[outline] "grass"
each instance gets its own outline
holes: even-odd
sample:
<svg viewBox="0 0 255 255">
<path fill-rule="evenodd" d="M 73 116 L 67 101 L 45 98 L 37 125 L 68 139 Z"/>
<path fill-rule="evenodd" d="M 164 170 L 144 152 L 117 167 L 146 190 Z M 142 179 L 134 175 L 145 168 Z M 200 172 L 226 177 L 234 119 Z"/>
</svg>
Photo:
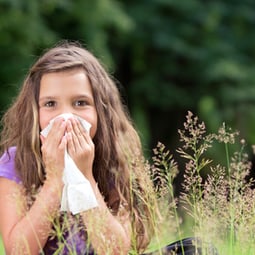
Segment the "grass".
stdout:
<svg viewBox="0 0 255 255">
<path fill-rule="evenodd" d="M 156 163 L 154 181 L 159 184 L 158 190 L 162 189 L 162 185 L 168 187 L 169 198 L 164 201 L 173 201 L 168 203 L 168 214 L 173 216 L 165 221 L 169 226 L 169 221 L 176 221 L 172 230 L 168 229 L 169 233 L 173 236 L 182 238 L 189 235 L 199 237 L 204 244 L 212 243 L 218 250 L 219 254 L 234 255 L 250 255 L 254 254 L 255 246 L 255 237 L 254 233 L 255 225 L 255 191 L 253 187 L 254 181 L 248 178 L 251 170 L 251 164 L 245 151 L 246 147 L 245 141 L 239 138 L 238 132 L 234 132 L 224 124 L 219 129 L 217 133 L 207 134 L 206 125 L 190 112 L 188 112 L 183 130 L 179 130 L 181 146 L 176 150 L 183 159 L 185 164 L 185 170 L 183 186 L 184 191 L 178 199 L 174 198 L 172 192 L 173 188 L 173 180 L 176 175 L 176 164 L 173 163 L 173 159 L 169 152 L 161 143 L 156 150 Z M 225 158 L 225 164 L 219 163 L 216 159 L 208 158 L 208 152 L 216 143 L 222 147 L 222 153 Z"/>
<path fill-rule="evenodd" d="M 5 253 L 3 243 L 1 237 L 0 238 L 0 255 L 4 255 Z"/>
<path fill-rule="evenodd" d="M 174 181 L 179 171 L 179 167 L 171 154 L 163 144 L 159 143 L 155 149 L 150 170 L 150 174 L 155 184 L 155 191 L 157 195 L 162 218 L 158 219 L 155 229 L 155 235 L 147 251 L 161 250 L 159 249 L 168 244 L 183 238 L 192 236 L 198 237 L 206 244 L 213 244 L 217 249 L 219 254 L 230 255 L 254 255 L 255 245 L 255 196 L 254 181 L 248 178 L 251 170 L 251 163 L 246 152 L 246 145 L 244 140 L 239 138 L 238 132 L 234 132 L 224 124 L 219 129 L 216 133 L 207 134 L 206 125 L 190 112 L 188 112 L 183 130 L 178 130 L 181 144 L 177 151 L 184 164 L 184 170 L 183 193 L 177 199 L 174 195 Z M 222 153 L 225 163 L 210 156 L 210 150 L 214 150 L 215 146 L 222 148 Z M 0 255 L 4 254 L 3 246 L 0 238 Z M 210 255 L 205 250 L 204 255 Z"/>
</svg>

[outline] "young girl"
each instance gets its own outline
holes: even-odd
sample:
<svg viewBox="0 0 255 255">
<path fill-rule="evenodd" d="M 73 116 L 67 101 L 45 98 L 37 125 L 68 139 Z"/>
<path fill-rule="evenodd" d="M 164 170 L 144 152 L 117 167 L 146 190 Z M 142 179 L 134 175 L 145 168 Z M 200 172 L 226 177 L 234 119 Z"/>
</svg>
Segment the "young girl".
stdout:
<svg viewBox="0 0 255 255">
<path fill-rule="evenodd" d="M 143 160 L 140 141 L 138 136 L 121 101 L 119 93 L 113 81 L 109 76 L 95 57 L 85 49 L 76 44 L 64 43 L 47 51 L 32 67 L 26 78 L 19 94 L 16 100 L 3 117 L 1 140 L 2 156 L 0 162 L 0 230 L 7 254 L 28 254 L 32 255 L 45 254 L 110 254 L 126 254 L 132 249 L 138 251 L 144 250 L 150 240 L 153 228 L 152 205 L 154 199 L 150 180 L 145 172 L 146 167 Z M 76 165 L 89 182 L 97 201 L 97 206 L 74 215 L 70 212 L 60 212 L 61 197 L 64 184 L 62 179 L 65 166 L 64 156 L 66 149 Z M 78 116 L 90 123 L 91 127 L 89 132 L 85 130 L 75 117 L 67 120 L 60 116 L 65 113 Z M 54 119 L 51 129 L 46 137 L 39 134 L 46 126 Z"/>
</svg>

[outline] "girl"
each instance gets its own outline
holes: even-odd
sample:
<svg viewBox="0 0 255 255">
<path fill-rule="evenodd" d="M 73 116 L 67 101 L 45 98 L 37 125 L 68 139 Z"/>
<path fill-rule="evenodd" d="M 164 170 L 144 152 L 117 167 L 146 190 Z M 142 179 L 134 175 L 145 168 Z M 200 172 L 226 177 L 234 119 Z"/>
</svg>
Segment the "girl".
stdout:
<svg viewBox="0 0 255 255">
<path fill-rule="evenodd" d="M 3 128 L 1 136 L 1 143 L 2 155 L 0 163 L 0 230 L 7 254 L 28 254 L 32 255 L 45 254 L 95 254 L 127 254 L 131 249 L 141 251 L 147 246 L 153 231 L 152 204 L 154 200 L 150 180 L 145 172 L 146 168 L 142 156 L 140 140 L 121 101 L 119 93 L 113 81 L 93 55 L 78 45 L 70 43 L 65 43 L 49 50 L 33 65 L 25 80 L 17 99 L 5 114 L 3 118 Z M 63 187 L 62 174 L 65 166 L 64 159 L 66 149 L 76 165 L 89 182 L 96 198 L 98 206 L 75 215 L 69 212 L 60 212 L 61 195 Z M 82 127 L 80 122 L 73 118 L 66 121 L 61 117 L 56 118 L 46 138 L 39 134 L 55 117 L 64 113 L 70 113 L 78 116 L 91 124 L 91 128 L 89 132 Z"/>
</svg>

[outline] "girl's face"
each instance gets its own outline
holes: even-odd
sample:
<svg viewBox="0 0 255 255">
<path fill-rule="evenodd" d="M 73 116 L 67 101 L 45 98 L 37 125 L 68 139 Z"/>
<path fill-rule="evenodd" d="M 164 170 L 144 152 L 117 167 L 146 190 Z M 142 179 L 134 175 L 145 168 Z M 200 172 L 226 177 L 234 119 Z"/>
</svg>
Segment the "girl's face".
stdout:
<svg viewBox="0 0 255 255">
<path fill-rule="evenodd" d="M 94 102 L 94 99 L 91 86 L 88 77 L 82 69 L 76 69 L 67 71 L 50 73 L 44 74 L 41 79 L 39 97 L 39 122 L 41 131 L 49 124 L 50 120 L 59 115 L 65 113 L 71 113 L 79 116 L 84 119 L 91 124 L 90 135 L 92 139 L 94 137 L 97 129 L 97 114 Z"/>
</svg>

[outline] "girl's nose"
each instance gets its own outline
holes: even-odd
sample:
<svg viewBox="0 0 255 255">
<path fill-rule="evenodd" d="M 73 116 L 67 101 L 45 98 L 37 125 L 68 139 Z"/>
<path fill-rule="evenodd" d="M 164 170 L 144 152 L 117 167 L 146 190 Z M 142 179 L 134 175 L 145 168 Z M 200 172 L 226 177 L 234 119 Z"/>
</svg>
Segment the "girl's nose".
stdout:
<svg viewBox="0 0 255 255">
<path fill-rule="evenodd" d="M 70 106 L 63 106 L 61 109 L 60 115 L 61 114 L 68 113 L 71 114 L 69 113 L 73 114 L 74 113 L 72 107 Z"/>
</svg>

